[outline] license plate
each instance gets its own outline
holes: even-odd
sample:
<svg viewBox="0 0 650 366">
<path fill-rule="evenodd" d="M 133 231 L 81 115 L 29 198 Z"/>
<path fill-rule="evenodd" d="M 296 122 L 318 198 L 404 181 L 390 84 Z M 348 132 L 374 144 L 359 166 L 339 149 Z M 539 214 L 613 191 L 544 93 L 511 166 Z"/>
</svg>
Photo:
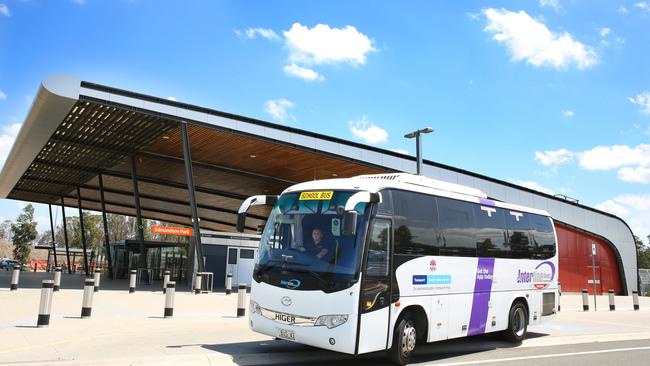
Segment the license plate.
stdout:
<svg viewBox="0 0 650 366">
<path fill-rule="evenodd" d="M 283 329 L 279 329 L 279 338 L 295 341 L 295 332 L 290 330 Z"/>
</svg>

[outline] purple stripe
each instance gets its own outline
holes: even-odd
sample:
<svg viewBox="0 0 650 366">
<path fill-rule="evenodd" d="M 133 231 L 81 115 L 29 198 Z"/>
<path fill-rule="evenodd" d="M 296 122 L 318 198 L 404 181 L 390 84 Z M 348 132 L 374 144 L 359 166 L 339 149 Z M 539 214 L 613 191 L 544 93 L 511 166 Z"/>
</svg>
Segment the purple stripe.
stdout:
<svg viewBox="0 0 650 366">
<path fill-rule="evenodd" d="M 495 259 L 493 258 L 479 258 L 478 262 L 470 320 L 468 332 L 468 335 L 484 334 L 488 315 L 488 309 L 493 279 L 493 274 Z"/>
<path fill-rule="evenodd" d="M 479 198 L 479 203 L 484 205 L 495 206 L 495 202 L 489 199 L 481 198 Z"/>
</svg>

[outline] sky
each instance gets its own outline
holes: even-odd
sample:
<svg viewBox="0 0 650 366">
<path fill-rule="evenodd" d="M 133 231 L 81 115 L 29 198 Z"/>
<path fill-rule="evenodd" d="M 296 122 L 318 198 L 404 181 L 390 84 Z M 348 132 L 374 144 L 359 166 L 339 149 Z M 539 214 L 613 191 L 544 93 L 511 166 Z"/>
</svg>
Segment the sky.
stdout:
<svg viewBox="0 0 650 366">
<path fill-rule="evenodd" d="M 612 1 L 597 0 L 475 1 L 258 1 L 32 0 L 0 0 L 0 165 L 4 162 L 41 82 L 47 75 L 64 74 L 88 81 L 229 112 L 414 155 L 414 141 L 403 138 L 404 133 L 430 125 L 436 132 L 423 137 L 424 158 L 552 194 L 561 194 L 625 219 L 636 235 L 645 238 L 650 230 L 650 0 Z M 15 219 L 24 203 L 0 199 L 0 219 Z M 47 206 L 38 205 L 36 215 L 41 232 L 49 227 Z"/>
</svg>

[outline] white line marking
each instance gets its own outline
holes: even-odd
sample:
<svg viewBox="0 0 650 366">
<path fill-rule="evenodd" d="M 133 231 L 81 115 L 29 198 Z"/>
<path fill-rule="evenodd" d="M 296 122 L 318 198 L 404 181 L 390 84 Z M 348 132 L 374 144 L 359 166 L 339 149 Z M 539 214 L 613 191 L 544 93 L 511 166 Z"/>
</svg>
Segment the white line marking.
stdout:
<svg viewBox="0 0 650 366">
<path fill-rule="evenodd" d="M 628 348 L 612 349 L 592 351 L 553 354 L 532 356 L 518 357 L 507 358 L 487 360 L 468 361 L 447 363 L 440 363 L 442 364 L 435 363 L 431 363 L 427 365 L 444 366 L 452 366 L 469 365 L 489 363 L 495 363 L 511 361 L 534 359 L 547 358 L 562 357 L 583 355 L 616 352 L 634 351 L 641 350 L 646 350 L 650 349 L 650 345 L 646 347 L 638 347 Z"/>
</svg>

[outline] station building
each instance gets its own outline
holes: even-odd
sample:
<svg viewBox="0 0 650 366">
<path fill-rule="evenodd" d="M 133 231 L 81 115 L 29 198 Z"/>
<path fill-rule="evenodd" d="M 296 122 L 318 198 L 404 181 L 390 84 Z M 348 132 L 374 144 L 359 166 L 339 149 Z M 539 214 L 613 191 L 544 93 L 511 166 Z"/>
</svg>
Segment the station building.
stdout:
<svg viewBox="0 0 650 366">
<path fill-rule="evenodd" d="M 308 180 L 394 172 L 416 173 L 416 159 L 411 156 L 324 135 L 228 113 L 61 76 L 53 76 L 43 81 L 3 168 L 0 178 L 0 197 L 81 209 L 121 214 L 185 225 L 194 228 L 187 261 L 196 265 L 191 270 L 215 272 L 215 282 L 221 282 L 235 258 L 251 259 L 246 247 L 254 248 L 255 244 L 235 245 L 214 242 L 225 238 L 210 237 L 210 233 L 225 236 L 235 231 L 238 207 L 246 197 L 258 194 L 278 194 L 291 185 Z M 422 173 L 431 178 L 476 188 L 494 199 L 548 211 L 554 220 L 558 237 L 559 279 L 565 292 L 593 288 L 592 271 L 596 272 L 596 287 L 598 293 L 613 289 L 621 295 L 638 289 L 637 258 L 633 235 L 628 225 L 620 218 L 564 197 L 557 197 L 459 168 L 425 160 Z M 269 211 L 268 207 L 254 206 L 248 214 L 246 233 L 253 234 L 264 224 Z M 146 254 L 147 248 L 141 231 L 134 246 Z M 592 266 L 592 248 L 596 248 L 595 266 Z M 53 250 L 63 250 L 60 242 Z M 146 267 L 146 260 L 138 265 Z"/>
</svg>

